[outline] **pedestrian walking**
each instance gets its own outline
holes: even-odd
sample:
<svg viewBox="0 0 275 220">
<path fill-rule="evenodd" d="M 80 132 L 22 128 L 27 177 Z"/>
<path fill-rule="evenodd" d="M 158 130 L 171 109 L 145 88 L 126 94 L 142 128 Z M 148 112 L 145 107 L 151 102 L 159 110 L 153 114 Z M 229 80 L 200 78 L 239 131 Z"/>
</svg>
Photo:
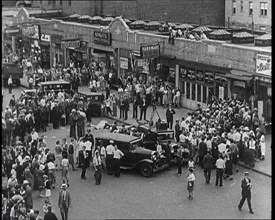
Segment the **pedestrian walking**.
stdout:
<svg viewBox="0 0 275 220">
<path fill-rule="evenodd" d="M 246 199 L 247 199 L 248 207 L 249 207 L 249 211 L 251 214 L 255 214 L 254 213 L 251 206 L 251 186 L 252 188 L 251 179 L 249 177 L 249 172 L 245 172 L 245 176 L 241 183 L 242 193 L 241 192 L 242 196 L 242 197 L 238 206 L 238 208 L 241 212 L 242 211 L 242 207 Z"/>
<path fill-rule="evenodd" d="M 116 177 L 120 177 L 120 161 L 121 157 L 125 156 L 124 155 L 117 147 L 116 143 L 114 146 L 115 151 L 114 149 L 114 154 L 113 158 L 114 162 L 114 176 Z"/>
<path fill-rule="evenodd" d="M 13 84 L 12 80 L 12 76 L 10 75 L 9 79 L 8 77 L 8 82 L 9 94 L 12 94 L 12 82 Z"/>
<path fill-rule="evenodd" d="M 67 189 L 67 185 L 65 183 L 61 185 L 62 190 L 59 192 L 58 205 L 59 209 L 60 207 L 60 211 L 62 218 L 62 220 L 68 220 L 68 211 L 71 206 L 71 200 L 70 193 Z"/>
<path fill-rule="evenodd" d="M 44 220 L 58 220 L 58 219 L 55 214 L 55 213 L 52 212 L 52 206 L 48 206 L 47 210 L 48 208 L 48 210 L 46 214 L 44 216 Z"/>
<path fill-rule="evenodd" d="M 95 170 L 94 176 L 95 178 L 95 184 L 97 185 L 101 184 L 102 174 L 102 162 L 100 156 L 100 151 L 99 153 L 100 147 L 98 147 L 99 149 L 95 151 L 95 155 L 93 159 L 93 162 Z"/>
<path fill-rule="evenodd" d="M 204 157 L 203 159 L 204 169 L 204 174 L 207 185 L 208 184 L 210 183 L 211 175 L 211 171 L 213 167 L 214 163 L 214 159 L 212 155 L 211 156 L 210 151 L 207 151 L 207 153 Z"/>
<path fill-rule="evenodd" d="M 113 144 L 115 143 L 113 142 L 115 141 L 111 140 L 108 142 L 110 143 L 106 148 L 106 168 L 108 175 L 113 175 L 113 161 L 114 149 L 115 151 Z"/>
<path fill-rule="evenodd" d="M 179 143 L 180 139 L 179 137 L 182 132 L 181 129 L 179 122 L 179 120 L 176 120 L 175 129 L 175 137 L 177 143 L 178 141 Z"/>
<path fill-rule="evenodd" d="M 66 183 L 68 187 L 69 185 L 69 159 L 68 161 L 67 156 L 64 155 L 65 157 L 64 156 L 61 162 L 61 175 L 63 183 Z"/>
<path fill-rule="evenodd" d="M 188 169 L 187 184 L 187 188 L 189 195 L 188 194 L 188 199 L 192 200 L 193 198 L 193 192 L 194 186 L 195 176 L 193 172 L 193 169 L 191 168 Z"/>
<path fill-rule="evenodd" d="M 102 140 L 100 143 L 100 154 L 102 165 L 102 169 L 105 173 L 106 171 L 106 150 L 104 146 Z"/>
<path fill-rule="evenodd" d="M 74 139 L 71 139 L 71 143 L 69 144 L 68 151 L 68 155 L 69 163 L 72 167 L 72 170 L 75 171 L 76 171 L 75 167 L 74 158 Z"/>
<path fill-rule="evenodd" d="M 47 199 L 50 203 L 51 189 L 51 183 L 47 175 L 43 175 L 44 181 L 45 195 L 46 201 Z"/>
<path fill-rule="evenodd" d="M 216 162 L 216 181 L 215 185 L 218 186 L 218 181 L 219 183 L 220 188 L 222 186 L 223 174 L 225 167 L 225 161 L 224 161 L 222 156 L 220 153 L 219 158 Z"/>
<path fill-rule="evenodd" d="M 177 166 L 178 170 L 177 174 L 179 177 L 182 173 L 182 158 L 183 148 L 181 144 L 179 144 L 179 147 L 176 154 L 177 158 Z"/>
<path fill-rule="evenodd" d="M 175 114 L 175 110 L 172 108 L 172 104 L 169 104 L 169 106 L 167 110 L 166 111 L 166 117 L 168 125 L 169 128 L 172 129 L 173 123 L 173 115 Z"/>
</svg>

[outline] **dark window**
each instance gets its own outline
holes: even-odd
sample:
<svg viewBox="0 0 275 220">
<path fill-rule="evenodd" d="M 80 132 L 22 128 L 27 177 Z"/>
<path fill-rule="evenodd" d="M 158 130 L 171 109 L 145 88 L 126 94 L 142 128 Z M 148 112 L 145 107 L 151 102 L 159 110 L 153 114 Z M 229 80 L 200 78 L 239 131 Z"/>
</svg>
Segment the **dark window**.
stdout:
<svg viewBox="0 0 275 220">
<path fill-rule="evenodd" d="M 182 81 L 182 86 L 181 93 L 184 94 L 185 94 L 185 81 Z"/>
<path fill-rule="evenodd" d="M 249 15 L 252 16 L 253 14 L 253 3 L 251 0 L 249 3 Z"/>
<path fill-rule="evenodd" d="M 236 0 L 233 0 L 232 4 L 233 6 L 232 10 L 232 14 L 235 15 L 236 13 Z"/>
<path fill-rule="evenodd" d="M 196 100 L 196 84 L 192 83 L 192 100 Z"/>
<path fill-rule="evenodd" d="M 260 5 L 260 15 L 263 16 L 267 16 L 267 3 L 265 2 L 261 2 Z"/>
<path fill-rule="evenodd" d="M 197 85 L 197 101 L 200 102 L 201 102 L 201 85 Z"/>
<path fill-rule="evenodd" d="M 241 1 L 240 4 L 240 12 L 243 12 L 243 1 Z"/>
<path fill-rule="evenodd" d="M 186 98 L 189 99 L 190 99 L 190 83 L 188 82 L 186 82 Z"/>
<path fill-rule="evenodd" d="M 42 4 L 42 0 L 40 0 L 40 4 Z"/>
<path fill-rule="evenodd" d="M 206 103 L 207 99 L 207 87 L 205 86 L 203 86 L 203 98 L 202 102 L 205 103 Z"/>
<path fill-rule="evenodd" d="M 60 5 L 62 5 L 62 0 L 60 0 Z"/>
<path fill-rule="evenodd" d="M 71 6 L 71 0 L 68 0 L 68 5 Z"/>
</svg>

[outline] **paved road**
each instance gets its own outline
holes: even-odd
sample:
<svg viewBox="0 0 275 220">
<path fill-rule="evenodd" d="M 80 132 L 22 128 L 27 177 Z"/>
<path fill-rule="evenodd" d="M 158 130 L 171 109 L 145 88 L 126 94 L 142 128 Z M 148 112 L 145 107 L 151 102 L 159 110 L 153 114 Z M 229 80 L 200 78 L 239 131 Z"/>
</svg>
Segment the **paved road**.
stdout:
<svg viewBox="0 0 275 220">
<path fill-rule="evenodd" d="M 70 185 L 69 189 L 72 197 L 72 207 L 69 212 L 70 219 L 100 219 L 113 218 L 117 219 L 126 218 L 154 218 L 196 219 L 200 218 L 207 219 L 271 219 L 271 178 L 265 176 L 257 173 L 251 172 L 251 177 L 253 185 L 252 194 L 252 204 L 255 214 L 251 215 L 248 211 L 247 205 L 245 202 L 242 213 L 237 209 L 237 205 L 240 199 L 240 183 L 245 169 L 241 168 L 239 173 L 234 174 L 234 180 L 225 182 L 223 187 L 215 187 L 212 181 L 216 178 L 213 170 L 211 185 L 206 185 L 202 170 L 198 167 L 195 172 L 196 180 L 194 191 L 194 200 L 191 201 L 187 199 L 186 180 L 187 171 L 185 167 L 183 169 L 183 175 L 179 177 L 176 174 L 176 167 L 172 167 L 169 171 L 162 171 L 153 175 L 151 178 L 146 178 L 135 172 L 127 171 L 122 172 L 121 178 L 115 178 L 107 175 L 103 175 L 102 184 L 98 186 L 94 184 L 93 173 L 93 169 L 91 166 L 86 173 L 87 180 L 80 180 L 81 169 L 74 171 L 70 171 Z M 53 130 L 50 125 L 47 132 L 41 133 L 45 135 L 48 147 L 53 150 L 57 139 L 61 140 L 64 137 L 69 139 L 69 130 L 68 126 L 57 130 Z M 61 183 L 60 173 L 57 173 L 57 180 L 59 187 L 53 190 L 51 199 L 53 208 L 60 220 L 61 218 L 57 205 L 59 188 Z M 38 192 L 33 192 L 34 204 L 34 209 L 38 209 L 42 214 L 44 199 L 38 197 Z M 5 88 L 5 93 L 3 105 L 6 106 L 10 97 Z M 18 97 L 22 88 L 14 89 L 15 96 Z M 93 117 L 93 123 L 96 124 L 102 119 Z"/>
</svg>

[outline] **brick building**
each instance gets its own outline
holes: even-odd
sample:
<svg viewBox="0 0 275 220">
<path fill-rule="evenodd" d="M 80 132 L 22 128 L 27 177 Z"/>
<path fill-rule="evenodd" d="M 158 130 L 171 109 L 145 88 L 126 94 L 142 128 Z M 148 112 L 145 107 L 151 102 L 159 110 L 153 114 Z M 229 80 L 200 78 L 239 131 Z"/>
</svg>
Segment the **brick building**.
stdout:
<svg viewBox="0 0 275 220">
<path fill-rule="evenodd" d="M 259 30 L 271 32 L 272 27 L 271 22 L 272 15 L 271 11 L 272 5 L 272 0 L 225 0 L 225 20 L 226 26 L 244 27 L 252 29 L 252 23 L 255 30 Z"/>
<path fill-rule="evenodd" d="M 267 120 L 271 120 L 271 47 L 257 47 L 251 44 L 245 44 L 239 45 L 224 41 L 219 41 L 206 39 L 197 41 L 181 38 L 176 38 L 174 46 L 168 42 L 168 36 L 142 30 L 133 30 L 128 27 L 124 20 L 120 17 L 115 18 L 108 26 L 87 24 L 75 22 L 53 19 L 49 20 L 40 18 L 28 17 L 26 10 L 22 9 L 18 12 L 19 24 L 22 28 L 25 22 L 31 23 L 40 27 L 40 35 L 44 37 L 37 40 L 30 36 L 24 36 L 32 44 L 34 41 L 43 47 L 47 47 L 50 54 L 51 66 L 59 62 L 67 67 L 73 56 L 77 58 L 77 62 L 90 64 L 92 60 L 103 61 L 104 65 L 114 69 L 116 77 L 133 72 L 146 79 L 153 77 L 158 77 L 162 74 L 179 88 L 181 92 L 181 105 L 194 110 L 199 102 L 203 108 L 207 106 L 212 96 L 223 99 L 236 97 L 249 99 L 254 107 L 258 107 L 259 114 L 263 113 Z M 255 91 L 253 97 L 249 92 L 251 85 Z"/>
<path fill-rule="evenodd" d="M 91 16 L 98 15 L 118 16 L 122 15 L 123 17 L 136 19 L 169 21 L 183 23 L 191 23 L 223 26 L 224 22 L 225 4 L 224 0 L 88 0 L 90 1 L 80 0 L 75 1 L 73 0 L 38 0 L 33 2 L 33 7 L 54 8 L 62 8 L 64 15 L 70 15 L 74 13 L 82 15 L 86 14 Z"/>
</svg>

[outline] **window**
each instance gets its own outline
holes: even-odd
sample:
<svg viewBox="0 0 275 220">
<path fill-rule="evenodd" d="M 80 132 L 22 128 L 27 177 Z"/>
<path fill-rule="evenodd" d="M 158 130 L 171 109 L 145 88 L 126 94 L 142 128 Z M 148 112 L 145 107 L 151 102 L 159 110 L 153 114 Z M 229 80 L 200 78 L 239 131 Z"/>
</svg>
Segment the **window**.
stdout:
<svg viewBox="0 0 275 220">
<path fill-rule="evenodd" d="M 40 4 L 42 4 L 42 0 L 40 0 Z"/>
<path fill-rule="evenodd" d="M 240 4 L 240 12 L 243 12 L 243 1 L 241 1 Z"/>
<path fill-rule="evenodd" d="M 249 15 L 252 16 L 253 14 L 253 3 L 251 0 L 249 3 Z"/>
<path fill-rule="evenodd" d="M 236 0 L 233 0 L 232 5 L 233 5 L 232 14 L 235 15 L 236 13 Z"/>
<path fill-rule="evenodd" d="M 188 82 L 186 82 L 186 99 L 190 99 L 190 83 Z"/>
<path fill-rule="evenodd" d="M 60 0 L 60 5 L 62 5 L 62 0 Z"/>
<path fill-rule="evenodd" d="M 205 86 L 203 86 L 203 98 L 202 102 L 205 103 L 207 102 L 207 87 Z"/>
<path fill-rule="evenodd" d="M 192 100 L 196 100 L 196 84 L 192 83 Z"/>
<path fill-rule="evenodd" d="M 68 0 L 68 5 L 71 6 L 71 0 Z"/>
<path fill-rule="evenodd" d="M 267 16 L 267 2 L 262 2 L 260 3 L 260 7 L 261 11 L 260 9 L 260 15 L 263 16 Z"/>
</svg>

